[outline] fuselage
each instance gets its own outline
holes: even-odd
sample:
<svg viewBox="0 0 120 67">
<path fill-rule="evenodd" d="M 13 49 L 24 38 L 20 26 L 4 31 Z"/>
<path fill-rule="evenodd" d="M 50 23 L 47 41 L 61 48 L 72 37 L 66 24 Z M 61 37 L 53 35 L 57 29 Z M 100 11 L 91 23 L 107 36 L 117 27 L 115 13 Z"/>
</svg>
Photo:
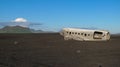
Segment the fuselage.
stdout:
<svg viewBox="0 0 120 67">
<path fill-rule="evenodd" d="M 94 30 L 84 29 L 70 28 L 63 28 L 61 32 L 60 33 L 64 38 L 65 40 L 74 39 L 72 40 L 86 41 L 98 41 L 109 40 L 110 38 L 110 33 L 108 31 L 102 30 Z"/>
</svg>

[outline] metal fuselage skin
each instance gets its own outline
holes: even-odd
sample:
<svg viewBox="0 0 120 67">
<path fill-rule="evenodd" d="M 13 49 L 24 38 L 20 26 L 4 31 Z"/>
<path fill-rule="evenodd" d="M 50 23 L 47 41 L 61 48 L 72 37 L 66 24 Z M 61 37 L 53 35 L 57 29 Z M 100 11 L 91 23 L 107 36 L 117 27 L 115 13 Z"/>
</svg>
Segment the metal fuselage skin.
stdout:
<svg viewBox="0 0 120 67">
<path fill-rule="evenodd" d="M 59 34 L 63 36 L 65 40 L 74 39 L 72 40 L 85 41 L 106 41 L 110 39 L 110 33 L 108 31 L 102 30 L 94 30 L 84 29 L 70 28 L 63 28 L 61 32 L 59 32 L 61 33 Z"/>
</svg>

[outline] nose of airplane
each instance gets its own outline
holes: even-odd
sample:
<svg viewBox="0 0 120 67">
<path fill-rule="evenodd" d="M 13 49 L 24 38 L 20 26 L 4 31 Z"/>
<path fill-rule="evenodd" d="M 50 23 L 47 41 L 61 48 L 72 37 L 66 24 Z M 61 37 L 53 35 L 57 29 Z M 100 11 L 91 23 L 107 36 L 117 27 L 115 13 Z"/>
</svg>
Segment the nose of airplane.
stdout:
<svg viewBox="0 0 120 67">
<path fill-rule="evenodd" d="M 108 31 L 106 38 L 107 36 L 107 40 L 111 39 L 110 38 L 110 33 Z"/>
</svg>

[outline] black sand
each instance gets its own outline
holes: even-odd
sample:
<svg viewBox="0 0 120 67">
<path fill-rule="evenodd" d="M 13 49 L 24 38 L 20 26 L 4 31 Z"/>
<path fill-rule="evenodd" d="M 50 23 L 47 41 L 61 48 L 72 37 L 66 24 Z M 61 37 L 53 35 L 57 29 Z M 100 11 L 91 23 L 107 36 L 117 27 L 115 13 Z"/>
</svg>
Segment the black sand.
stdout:
<svg viewBox="0 0 120 67">
<path fill-rule="evenodd" d="M 83 41 L 85 42 L 71 40 L 67 41 L 64 41 L 62 36 L 61 36 L 58 34 L 54 34 L 50 33 L 52 34 L 0 34 L 0 67 L 120 67 L 120 36 L 115 36 L 111 37 L 110 41 L 93 42 L 89 42 Z"/>
</svg>

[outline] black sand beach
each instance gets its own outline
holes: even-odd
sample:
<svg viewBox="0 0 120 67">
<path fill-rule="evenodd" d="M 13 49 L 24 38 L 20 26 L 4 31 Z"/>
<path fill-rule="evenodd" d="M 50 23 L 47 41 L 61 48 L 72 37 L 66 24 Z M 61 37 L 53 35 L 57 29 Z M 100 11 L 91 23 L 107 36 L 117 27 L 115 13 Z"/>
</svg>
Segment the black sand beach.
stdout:
<svg viewBox="0 0 120 67">
<path fill-rule="evenodd" d="M 108 41 L 88 42 L 84 41 L 77 41 L 71 40 L 65 41 L 63 38 L 63 37 L 56 33 L 49 33 L 43 34 L 43 33 L 41 34 L 0 34 L 0 67 L 120 67 L 120 36 L 112 36 L 110 40 Z"/>
</svg>

